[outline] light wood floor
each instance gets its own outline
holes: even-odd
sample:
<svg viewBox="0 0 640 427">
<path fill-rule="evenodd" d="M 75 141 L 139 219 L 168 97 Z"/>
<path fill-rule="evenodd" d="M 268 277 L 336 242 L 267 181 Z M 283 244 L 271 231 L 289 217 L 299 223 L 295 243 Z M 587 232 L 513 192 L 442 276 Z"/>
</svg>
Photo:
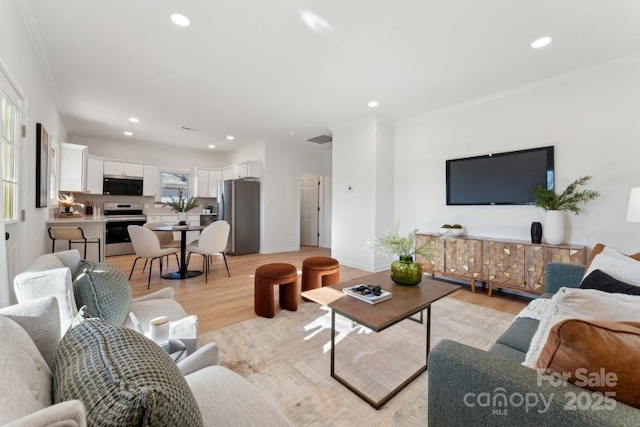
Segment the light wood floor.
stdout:
<svg viewBox="0 0 640 427">
<path fill-rule="evenodd" d="M 148 271 L 142 272 L 143 261 L 139 260 L 131 280 L 133 297 L 138 297 L 169 286 L 175 290 L 176 300 L 180 302 L 188 313 L 198 315 L 201 333 L 205 333 L 222 327 L 256 317 L 253 307 L 253 275 L 256 268 L 263 264 L 274 262 L 285 262 L 295 265 L 300 270 L 304 259 L 311 256 L 330 256 L 330 249 L 313 247 L 301 247 L 301 251 L 272 254 L 255 254 L 239 256 L 227 256 L 231 277 L 228 277 L 221 257 L 214 258 L 208 281 L 205 285 L 205 275 L 183 280 L 169 280 L 160 278 L 157 262 L 155 262 L 151 277 L 150 289 L 147 290 Z M 476 293 L 472 293 L 467 285 L 450 296 L 457 299 L 509 313 L 516 314 L 529 302 L 528 298 L 497 292 L 490 299 L 486 294 L 486 290 L 478 286 Z M 128 277 L 136 255 L 108 256 L 106 261 L 119 267 Z M 368 272 L 341 265 L 341 280 L 347 280 L 368 274 Z M 202 262 L 200 256 L 193 256 L 189 269 L 202 269 Z M 175 258 L 171 258 L 168 269 L 165 265 L 165 271 L 176 271 Z"/>
</svg>

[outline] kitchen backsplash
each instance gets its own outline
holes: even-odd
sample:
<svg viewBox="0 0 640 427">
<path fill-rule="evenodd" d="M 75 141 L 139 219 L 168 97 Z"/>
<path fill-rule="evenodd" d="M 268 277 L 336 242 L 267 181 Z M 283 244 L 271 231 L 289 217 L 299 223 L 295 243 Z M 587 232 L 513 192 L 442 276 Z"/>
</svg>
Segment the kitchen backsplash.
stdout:
<svg viewBox="0 0 640 427">
<path fill-rule="evenodd" d="M 170 208 L 166 207 L 162 207 L 154 201 L 153 197 L 149 196 L 114 196 L 94 194 L 75 193 L 75 199 L 77 203 L 86 204 L 87 200 L 91 202 L 93 206 L 99 206 L 102 210 L 104 203 L 122 202 L 129 203 L 141 203 L 144 207 L 144 212 L 147 214 L 168 213 L 172 212 Z M 217 213 L 217 200 L 214 198 L 196 198 L 201 205 L 189 212 L 195 214 L 203 213 L 203 210 L 209 205 L 213 206 L 213 213 Z M 79 207 L 76 209 L 82 212 L 82 208 Z"/>
</svg>

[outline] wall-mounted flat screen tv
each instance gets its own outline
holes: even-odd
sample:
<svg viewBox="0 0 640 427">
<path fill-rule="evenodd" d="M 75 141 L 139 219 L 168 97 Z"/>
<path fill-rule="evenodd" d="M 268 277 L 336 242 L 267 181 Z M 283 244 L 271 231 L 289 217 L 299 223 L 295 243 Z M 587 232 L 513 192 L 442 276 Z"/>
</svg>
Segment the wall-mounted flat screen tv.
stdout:
<svg viewBox="0 0 640 427">
<path fill-rule="evenodd" d="M 554 189 L 554 146 L 538 148 L 456 159 L 446 160 L 446 197 L 447 205 L 523 205 L 534 204 L 535 198 L 531 191 L 532 188 L 539 186 L 552 190 Z"/>
</svg>

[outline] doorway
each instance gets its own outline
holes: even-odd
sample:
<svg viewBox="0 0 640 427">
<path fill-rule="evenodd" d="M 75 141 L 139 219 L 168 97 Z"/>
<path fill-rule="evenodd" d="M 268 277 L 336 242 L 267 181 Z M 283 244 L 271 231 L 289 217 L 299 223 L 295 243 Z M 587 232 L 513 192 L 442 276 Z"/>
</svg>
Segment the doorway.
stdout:
<svg viewBox="0 0 640 427">
<path fill-rule="evenodd" d="M 300 245 L 307 246 L 319 246 L 320 191 L 321 176 L 317 174 L 307 173 L 302 173 L 300 176 Z"/>
</svg>

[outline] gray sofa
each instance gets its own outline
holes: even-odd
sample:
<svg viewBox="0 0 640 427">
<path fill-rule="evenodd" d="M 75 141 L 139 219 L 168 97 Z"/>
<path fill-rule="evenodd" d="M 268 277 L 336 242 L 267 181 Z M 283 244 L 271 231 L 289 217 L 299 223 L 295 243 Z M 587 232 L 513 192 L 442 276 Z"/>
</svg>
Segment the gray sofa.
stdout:
<svg viewBox="0 0 640 427">
<path fill-rule="evenodd" d="M 573 397 L 588 391 L 570 384 L 555 386 L 538 374 L 536 370 L 520 365 L 524 360 L 532 338 L 537 329 L 538 321 L 528 318 L 518 318 L 487 352 L 482 350 L 449 340 L 443 340 L 430 351 L 428 367 L 428 417 L 430 426 L 478 426 L 482 425 L 501 426 L 621 426 L 640 425 L 640 410 L 618 402 L 612 410 L 605 409 L 601 410 L 588 409 L 588 405 L 580 403 L 597 402 L 597 396 L 582 394 L 583 401 L 576 403 Z M 580 284 L 584 271 L 584 266 L 572 264 L 549 263 L 546 268 L 545 297 L 551 296 L 561 287 L 576 287 Z M 566 409 L 566 405 L 579 408 L 575 410 Z"/>
</svg>

